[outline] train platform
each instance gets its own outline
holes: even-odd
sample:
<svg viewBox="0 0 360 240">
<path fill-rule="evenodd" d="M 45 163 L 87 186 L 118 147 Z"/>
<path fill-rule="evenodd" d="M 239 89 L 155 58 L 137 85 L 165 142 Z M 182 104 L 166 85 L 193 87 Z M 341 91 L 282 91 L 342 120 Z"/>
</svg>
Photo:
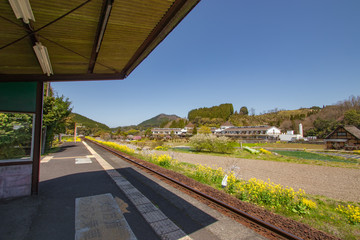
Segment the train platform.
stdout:
<svg viewBox="0 0 360 240">
<path fill-rule="evenodd" d="M 241 239 L 266 239 L 236 222 L 150 175 L 145 173 L 94 144 L 79 142 L 77 143 L 65 143 L 58 152 L 42 158 L 40 169 L 39 195 L 35 196 L 0 201 L 0 240 L 42 239 L 89 239 L 93 240 L 102 239 L 106 240 L 117 239 Z"/>
</svg>

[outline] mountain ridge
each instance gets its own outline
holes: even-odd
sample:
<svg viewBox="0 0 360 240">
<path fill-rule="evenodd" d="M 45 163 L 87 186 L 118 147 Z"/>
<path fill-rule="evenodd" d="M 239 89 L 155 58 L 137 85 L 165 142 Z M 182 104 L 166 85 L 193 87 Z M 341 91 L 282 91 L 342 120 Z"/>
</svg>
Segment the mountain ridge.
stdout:
<svg viewBox="0 0 360 240">
<path fill-rule="evenodd" d="M 137 126 L 146 128 L 155 127 L 159 127 L 162 125 L 164 125 L 169 122 L 175 120 L 179 119 L 180 117 L 174 114 L 168 115 L 170 114 L 166 114 L 162 113 L 154 117 L 146 120 L 137 125 Z"/>
</svg>

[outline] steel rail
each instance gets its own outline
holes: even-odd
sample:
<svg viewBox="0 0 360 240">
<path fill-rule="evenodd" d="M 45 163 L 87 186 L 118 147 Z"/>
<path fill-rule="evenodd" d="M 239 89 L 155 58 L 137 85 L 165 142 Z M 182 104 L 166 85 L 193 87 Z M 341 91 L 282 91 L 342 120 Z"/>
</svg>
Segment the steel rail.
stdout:
<svg viewBox="0 0 360 240">
<path fill-rule="evenodd" d="M 162 177 L 175 183 L 176 184 L 181 186 L 215 203 L 241 216 L 246 218 L 259 225 L 287 239 L 296 240 L 303 240 L 303 239 L 288 232 L 270 223 L 264 221 L 245 212 L 230 205 L 229 205 L 222 201 L 212 197 L 180 182 L 159 172 L 150 168 L 123 155 L 123 153 L 119 151 L 103 145 L 94 141 L 87 139 L 84 140 L 89 141 L 116 155 L 144 168 Z"/>
</svg>

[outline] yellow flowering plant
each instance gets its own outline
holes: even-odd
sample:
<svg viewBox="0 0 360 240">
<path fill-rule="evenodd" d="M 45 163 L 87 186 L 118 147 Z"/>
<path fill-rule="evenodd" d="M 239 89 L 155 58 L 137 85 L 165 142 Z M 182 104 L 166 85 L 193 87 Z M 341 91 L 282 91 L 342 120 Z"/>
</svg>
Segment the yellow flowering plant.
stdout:
<svg viewBox="0 0 360 240">
<path fill-rule="evenodd" d="M 273 154 L 269 151 L 265 149 L 261 148 L 259 150 L 261 153 L 270 155 Z"/>
<path fill-rule="evenodd" d="M 85 137 L 91 140 L 99 143 L 112 148 L 120 151 L 124 153 L 130 154 L 134 154 L 135 152 L 136 151 L 132 149 L 125 145 L 118 144 L 113 142 L 104 141 L 96 140 L 95 138 L 89 137 Z"/>
<path fill-rule="evenodd" d="M 355 206 L 349 205 L 346 206 L 338 205 L 339 206 L 335 209 L 339 212 L 343 214 L 344 214 L 347 219 L 349 223 L 354 224 L 360 224 L 360 208 Z"/>
</svg>

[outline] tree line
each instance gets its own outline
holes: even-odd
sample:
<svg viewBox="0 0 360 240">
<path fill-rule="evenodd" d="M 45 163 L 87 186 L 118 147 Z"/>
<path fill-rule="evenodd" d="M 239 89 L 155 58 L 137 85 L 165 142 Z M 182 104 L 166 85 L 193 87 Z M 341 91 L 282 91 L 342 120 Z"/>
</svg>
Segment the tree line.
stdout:
<svg viewBox="0 0 360 240">
<path fill-rule="evenodd" d="M 225 121 L 229 119 L 230 116 L 234 113 L 234 109 L 232 104 L 230 103 L 225 103 L 227 104 L 222 104 L 218 106 L 215 106 L 208 108 L 207 107 L 195 109 L 189 111 L 188 116 L 189 121 L 193 121 L 197 118 L 208 118 L 210 119 L 219 118 Z"/>
</svg>

